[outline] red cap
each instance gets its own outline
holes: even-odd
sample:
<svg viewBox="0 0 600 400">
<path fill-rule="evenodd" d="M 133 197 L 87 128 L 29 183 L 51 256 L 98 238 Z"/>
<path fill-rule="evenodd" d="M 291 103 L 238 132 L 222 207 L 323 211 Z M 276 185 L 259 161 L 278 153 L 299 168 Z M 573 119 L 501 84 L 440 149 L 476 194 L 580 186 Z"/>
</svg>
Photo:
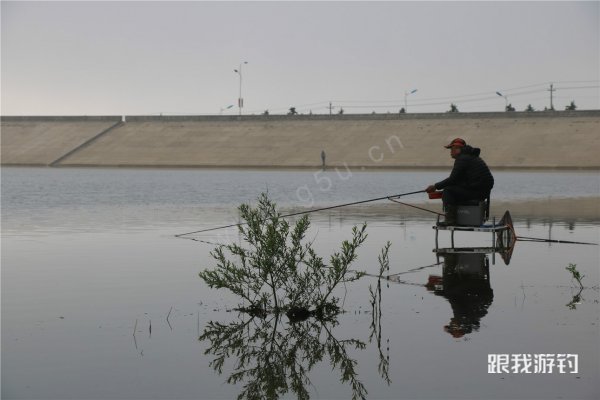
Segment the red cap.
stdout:
<svg viewBox="0 0 600 400">
<path fill-rule="evenodd" d="M 450 148 L 454 146 L 461 147 L 467 146 L 466 145 L 466 141 L 460 138 L 455 138 L 451 143 L 443 147 L 448 148 Z"/>
</svg>

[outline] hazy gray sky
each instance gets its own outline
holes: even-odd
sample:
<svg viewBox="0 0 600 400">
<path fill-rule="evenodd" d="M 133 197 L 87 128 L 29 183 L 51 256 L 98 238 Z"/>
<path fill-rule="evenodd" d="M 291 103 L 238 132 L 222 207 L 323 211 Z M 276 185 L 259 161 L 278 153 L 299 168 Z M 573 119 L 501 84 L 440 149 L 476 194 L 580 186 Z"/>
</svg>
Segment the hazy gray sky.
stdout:
<svg viewBox="0 0 600 400">
<path fill-rule="evenodd" d="M 249 61 L 243 68 L 244 113 L 284 113 L 291 105 L 303 112 L 325 113 L 328 101 L 348 112 L 397 112 L 403 105 L 406 90 L 419 89 L 409 96 L 409 112 L 445 112 L 453 101 L 461 111 L 503 110 L 506 101 L 494 93 L 500 90 L 519 111 L 531 103 L 537 110 L 549 105 L 548 82 L 555 82 L 555 108 L 563 109 L 573 98 L 580 109 L 599 108 L 599 2 L 309 2 L 1 2 L 2 42 L 2 115 L 217 114 L 226 106 L 237 103 L 240 77 L 233 71 L 241 61 Z M 236 107 L 224 111 L 225 115 L 237 113 Z"/>
</svg>

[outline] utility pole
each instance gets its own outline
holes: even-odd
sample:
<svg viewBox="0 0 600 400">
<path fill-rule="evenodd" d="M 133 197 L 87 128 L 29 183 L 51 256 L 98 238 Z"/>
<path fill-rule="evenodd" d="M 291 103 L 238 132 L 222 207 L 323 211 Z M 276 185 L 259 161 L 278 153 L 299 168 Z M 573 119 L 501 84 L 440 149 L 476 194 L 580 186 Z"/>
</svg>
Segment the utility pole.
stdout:
<svg viewBox="0 0 600 400">
<path fill-rule="evenodd" d="M 547 90 L 550 92 L 550 110 L 554 110 L 553 103 L 553 92 L 557 90 L 553 88 L 553 84 L 551 82 L 550 87 L 551 88 Z"/>
<path fill-rule="evenodd" d="M 332 102 L 329 102 L 329 108 L 328 106 L 329 110 L 329 114 L 331 117 L 332 113 L 332 109 L 335 107 L 332 106 Z"/>
</svg>

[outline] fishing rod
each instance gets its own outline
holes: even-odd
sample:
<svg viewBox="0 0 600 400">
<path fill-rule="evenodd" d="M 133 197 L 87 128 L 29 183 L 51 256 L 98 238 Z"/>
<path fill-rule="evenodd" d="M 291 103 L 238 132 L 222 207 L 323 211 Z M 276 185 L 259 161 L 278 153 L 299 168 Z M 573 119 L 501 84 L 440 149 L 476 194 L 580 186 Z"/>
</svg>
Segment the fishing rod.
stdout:
<svg viewBox="0 0 600 400">
<path fill-rule="evenodd" d="M 396 273 L 387 275 L 380 274 L 364 273 L 365 277 L 366 276 L 384 279 L 387 280 L 392 280 L 396 277 L 400 275 L 416 272 L 425 269 L 434 267 L 440 265 L 444 263 L 442 260 L 433 264 L 426 265 L 413 268 L 409 270 Z M 357 270 L 348 270 L 348 272 L 364 272 Z"/>
<path fill-rule="evenodd" d="M 372 199 L 363 200 L 354 202 L 325 207 L 282 215 L 278 216 L 281 218 L 286 218 L 310 213 L 344 207 L 354 205 L 362 204 L 377 201 L 394 198 L 398 198 L 404 196 L 426 192 L 426 190 L 420 190 L 418 191 L 410 192 L 389 196 L 385 196 Z M 244 222 L 245 223 L 239 223 L 205 229 L 196 231 L 179 234 L 175 235 L 175 237 L 181 237 L 193 234 L 201 233 L 223 229 L 241 226 L 248 224 Z"/>
</svg>

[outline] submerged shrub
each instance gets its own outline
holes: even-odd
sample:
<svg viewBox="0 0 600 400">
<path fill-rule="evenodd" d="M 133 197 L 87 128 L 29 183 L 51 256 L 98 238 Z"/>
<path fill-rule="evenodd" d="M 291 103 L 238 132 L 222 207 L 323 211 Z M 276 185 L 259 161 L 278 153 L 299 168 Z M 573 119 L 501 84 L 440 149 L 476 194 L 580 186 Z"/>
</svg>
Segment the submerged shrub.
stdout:
<svg viewBox="0 0 600 400">
<path fill-rule="evenodd" d="M 357 257 L 357 250 L 367 237 L 365 223 L 359 228 L 354 226 L 352 240 L 342 242 L 341 250 L 330 257 L 328 265 L 314 250 L 311 242 L 305 242 L 305 236 L 310 224 L 308 216 L 303 216 L 292 226 L 277 212 L 275 204 L 263 193 L 259 198 L 257 207 L 253 208 L 246 204 L 239 206 L 240 215 L 244 223 L 239 226 L 239 231 L 243 240 L 243 245 L 231 244 L 218 246 L 210 254 L 217 263 L 216 268 L 203 271 L 198 275 L 212 288 L 225 288 L 247 301 L 250 305 L 242 310 L 258 315 L 262 315 L 268 312 L 288 312 L 288 316 L 304 317 L 310 315 L 324 318 L 339 311 L 338 303 L 339 299 L 333 295 L 334 289 L 339 285 L 359 279 L 365 273 L 348 270 Z"/>
</svg>

